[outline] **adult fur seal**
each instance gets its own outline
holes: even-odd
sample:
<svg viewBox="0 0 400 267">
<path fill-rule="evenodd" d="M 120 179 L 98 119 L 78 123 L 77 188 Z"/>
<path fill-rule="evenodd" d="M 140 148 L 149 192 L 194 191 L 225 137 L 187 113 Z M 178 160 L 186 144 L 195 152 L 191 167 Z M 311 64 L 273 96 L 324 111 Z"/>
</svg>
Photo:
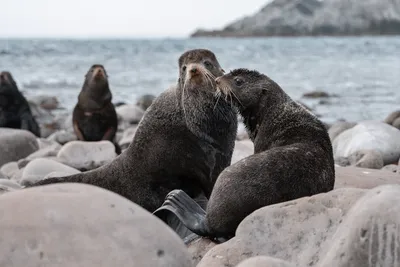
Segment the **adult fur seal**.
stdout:
<svg viewBox="0 0 400 267">
<path fill-rule="evenodd" d="M 27 100 L 19 90 L 17 85 L 15 81 L 10 72 L 6 71 L 0 72 L 0 127 L 12 128 L 19 129 L 23 129 L 31 132 L 38 137 L 41 135 L 39 126 L 32 114 L 30 107 Z"/>
<path fill-rule="evenodd" d="M 33 186 L 64 182 L 75 182 L 92 184 L 110 190 L 123 196 L 152 212 L 162 204 L 167 194 L 174 189 L 181 189 L 194 198 L 203 195 L 208 198 L 212 190 L 216 178 L 222 170 L 230 164 L 233 151 L 237 128 L 237 115 L 230 103 L 221 98 L 215 98 L 216 86 L 214 78 L 223 75 L 222 70 L 215 56 L 211 51 L 202 49 L 188 50 L 179 57 L 179 79 L 177 84 L 159 95 L 148 109 L 139 124 L 133 140 L 127 149 L 112 162 L 97 169 L 66 177 L 56 178 L 51 178 L 37 182 Z"/>
<path fill-rule="evenodd" d="M 112 94 L 109 88 L 108 76 L 103 65 L 97 64 L 93 64 L 86 74 L 83 86 L 78 97 L 78 101 L 73 110 L 73 128 L 78 140 L 85 141 L 93 141 L 108 140 L 114 143 L 118 155 L 122 152 L 119 146 L 114 140 L 118 125 L 118 120 L 116 111 L 112 102 Z"/>
<path fill-rule="evenodd" d="M 333 190 L 335 179 L 334 162 L 331 142 L 325 126 L 320 120 L 294 101 L 283 91 L 279 85 L 265 75 L 245 69 L 238 69 L 216 79 L 218 86 L 222 93 L 233 98 L 242 116 L 250 137 L 254 144 L 254 154 L 228 167 L 221 173 L 216 182 L 205 211 L 200 207 L 187 195 L 183 191 L 175 190 L 168 194 L 164 205 L 155 212 L 157 216 L 163 210 L 172 211 L 191 231 L 203 236 L 229 238 L 233 236 L 239 223 L 248 215 L 261 207 Z"/>
</svg>

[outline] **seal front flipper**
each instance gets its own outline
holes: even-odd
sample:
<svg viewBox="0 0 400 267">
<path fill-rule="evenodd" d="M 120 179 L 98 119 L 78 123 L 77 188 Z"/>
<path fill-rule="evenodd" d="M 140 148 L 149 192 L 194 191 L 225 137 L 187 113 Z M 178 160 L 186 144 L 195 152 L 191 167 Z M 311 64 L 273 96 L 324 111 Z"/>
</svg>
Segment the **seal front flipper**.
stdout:
<svg viewBox="0 0 400 267">
<path fill-rule="evenodd" d="M 101 140 L 111 140 L 111 137 L 115 135 L 116 129 L 113 127 L 109 127 L 103 136 Z"/>
<path fill-rule="evenodd" d="M 205 217 L 206 213 L 199 205 L 182 190 L 177 189 L 172 191 L 167 195 L 165 200 L 162 206 L 156 210 L 153 214 L 158 217 L 162 219 L 162 213 L 165 211 L 169 211 L 176 215 L 179 219 L 188 229 L 197 234 L 201 236 L 208 236 L 210 232 L 206 223 Z"/>
</svg>

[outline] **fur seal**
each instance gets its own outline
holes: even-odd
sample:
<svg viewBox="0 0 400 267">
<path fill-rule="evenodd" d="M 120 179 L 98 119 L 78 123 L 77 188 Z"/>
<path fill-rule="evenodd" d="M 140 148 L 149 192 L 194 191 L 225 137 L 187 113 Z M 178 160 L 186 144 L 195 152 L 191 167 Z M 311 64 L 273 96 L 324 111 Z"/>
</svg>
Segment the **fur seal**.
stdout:
<svg viewBox="0 0 400 267">
<path fill-rule="evenodd" d="M 40 129 L 37 122 L 33 116 L 28 102 L 21 92 L 20 92 L 16 83 L 11 73 L 7 71 L 0 72 L 0 127 L 12 128 L 17 129 L 23 129 L 29 131 L 39 138 L 41 136 Z"/>
<path fill-rule="evenodd" d="M 160 94 L 148 109 L 139 124 L 135 135 L 129 147 L 113 161 L 97 169 L 66 177 L 51 178 L 40 181 L 27 187 L 54 183 L 67 182 L 74 182 L 91 184 L 107 189 L 125 197 L 152 212 L 162 204 L 167 194 L 174 189 L 182 189 L 192 198 L 204 196 L 209 197 L 216 179 L 221 171 L 230 164 L 234 146 L 237 128 L 237 114 L 231 103 L 215 96 L 216 88 L 215 78 L 224 73 L 213 52 L 203 49 L 186 50 L 179 58 L 179 78 L 177 84 Z"/>
<path fill-rule="evenodd" d="M 109 88 L 109 85 L 107 73 L 103 65 L 97 64 L 93 64 L 86 74 L 83 85 L 78 97 L 78 101 L 73 110 L 73 116 L 72 120 L 73 124 L 73 128 L 78 140 L 85 141 L 93 141 L 108 140 L 114 143 L 116 149 L 116 153 L 120 154 L 121 150 L 118 144 L 114 140 L 118 126 L 118 120 L 116 111 L 112 102 L 112 94 Z"/>
<path fill-rule="evenodd" d="M 278 84 L 265 75 L 245 69 L 236 69 L 225 75 L 216 79 L 218 87 L 222 94 L 232 97 L 243 119 L 250 137 L 254 144 L 254 154 L 226 168 L 218 177 L 209 200 L 205 211 L 184 192 L 180 190 L 175 190 L 169 193 L 162 207 L 155 212 L 156 217 L 161 212 L 167 210 L 175 214 L 182 222 L 188 228 L 196 234 L 213 238 L 231 238 L 234 234 L 239 223 L 248 215 L 261 207 L 329 191 L 333 189 L 335 180 L 334 162 L 331 142 L 325 126 L 319 119 L 289 97 Z"/>
</svg>

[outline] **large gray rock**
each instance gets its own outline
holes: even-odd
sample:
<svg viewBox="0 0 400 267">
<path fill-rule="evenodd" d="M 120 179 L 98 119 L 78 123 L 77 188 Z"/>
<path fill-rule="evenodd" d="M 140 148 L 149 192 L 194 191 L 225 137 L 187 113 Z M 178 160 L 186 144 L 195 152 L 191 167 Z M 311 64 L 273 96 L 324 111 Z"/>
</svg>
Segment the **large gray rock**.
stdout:
<svg viewBox="0 0 400 267">
<path fill-rule="evenodd" d="M 373 150 L 361 150 L 353 153 L 347 158 L 342 158 L 342 157 L 335 159 L 335 162 L 341 166 L 348 166 L 348 165 L 360 167 L 365 168 L 378 169 L 382 169 L 384 165 L 383 159 L 381 153 Z"/>
<path fill-rule="evenodd" d="M 2 236 L 0 240 L 0 249 L 3 257 L 0 257 L 0 266 L 14 267 L 27 266 L 68 267 L 72 266 L 101 267 L 117 266 L 122 267 L 140 267 L 144 266 L 165 267 L 193 267 L 190 256 L 185 246 L 180 238 L 160 220 L 139 206 L 116 194 L 94 186 L 83 184 L 72 184 L 49 185 L 9 192 L 0 196 L 0 212 L 3 216 L 0 225 Z"/>
<path fill-rule="evenodd" d="M 389 114 L 384 120 L 384 122 L 398 129 L 400 129 L 400 109 Z"/>
<path fill-rule="evenodd" d="M 387 34 L 400 33 L 400 6 L 398 0 L 366 0 L 362 1 L 336 0 L 326 0 L 322 1 L 314 0 L 274 0 L 266 5 L 259 11 L 253 15 L 247 16 L 241 19 L 236 20 L 220 30 L 207 31 L 203 30 L 199 30 L 192 34 L 192 36 L 254 36 L 321 35 L 348 35 L 371 34 Z"/>
<path fill-rule="evenodd" d="M 393 163 L 397 163 L 400 157 L 400 131 L 392 126 L 382 122 L 376 121 L 364 121 L 357 124 L 357 125 L 343 132 L 333 140 L 333 152 L 335 158 L 343 157 L 347 157 L 358 151 L 365 150 L 372 150 L 380 152 L 382 156 L 385 165 Z"/>
<path fill-rule="evenodd" d="M 399 233 L 400 217 L 400 206 L 393 203 L 400 203 L 400 185 L 386 185 L 372 189 L 355 204 L 348 213 L 348 215 L 339 226 L 334 236 L 321 251 L 325 256 L 318 266 L 321 267 L 329 267 L 334 266 L 338 267 L 365 266 L 400 266 L 400 237 Z"/>
<path fill-rule="evenodd" d="M 112 161 L 117 156 L 114 144 L 107 140 L 92 142 L 78 141 L 72 141 L 64 145 L 58 153 L 57 157 L 59 160 L 67 165 L 80 170 L 92 170 Z"/>
<path fill-rule="evenodd" d="M 77 140 L 77 137 L 74 132 L 69 131 L 65 130 L 60 130 L 55 132 L 46 138 L 48 139 L 46 140 L 57 142 L 62 145 L 63 145 L 69 142 Z"/>
<path fill-rule="evenodd" d="M 346 188 L 332 191 L 328 193 L 316 195 L 265 207 L 255 211 L 244 219 L 237 228 L 235 237 L 228 241 L 212 248 L 203 258 L 197 266 L 202 267 L 232 267 L 246 259 L 257 256 L 267 256 L 291 262 L 298 266 L 317 266 L 318 262 L 325 256 L 321 248 L 329 243 L 343 219 L 348 213 L 351 207 L 367 191 L 362 189 Z"/>
<path fill-rule="evenodd" d="M 14 161 L 15 162 L 10 162 L 3 165 L 0 169 L 0 170 L 7 178 L 19 181 L 21 176 L 22 178 L 22 172 L 19 168 L 18 163 Z"/>
<path fill-rule="evenodd" d="M 35 135 L 28 131 L 24 130 L 5 128 L 0 128 L 0 167 L 6 163 L 19 160 L 26 157 L 34 152 L 38 150 L 39 146 Z"/>
</svg>

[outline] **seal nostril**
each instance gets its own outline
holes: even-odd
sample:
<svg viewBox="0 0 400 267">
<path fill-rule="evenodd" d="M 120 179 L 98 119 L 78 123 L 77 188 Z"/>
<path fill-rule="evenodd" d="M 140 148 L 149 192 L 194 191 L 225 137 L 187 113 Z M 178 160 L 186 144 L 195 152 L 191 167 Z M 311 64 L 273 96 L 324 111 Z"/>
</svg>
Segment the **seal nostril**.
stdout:
<svg viewBox="0 0 400 267">
<path fill-rule="evenodd" d="M 194 68 L 191 68 L 190 72 L 194 74 L 197 73 L 197 68 L 193 67 Z"/>
</svg>

